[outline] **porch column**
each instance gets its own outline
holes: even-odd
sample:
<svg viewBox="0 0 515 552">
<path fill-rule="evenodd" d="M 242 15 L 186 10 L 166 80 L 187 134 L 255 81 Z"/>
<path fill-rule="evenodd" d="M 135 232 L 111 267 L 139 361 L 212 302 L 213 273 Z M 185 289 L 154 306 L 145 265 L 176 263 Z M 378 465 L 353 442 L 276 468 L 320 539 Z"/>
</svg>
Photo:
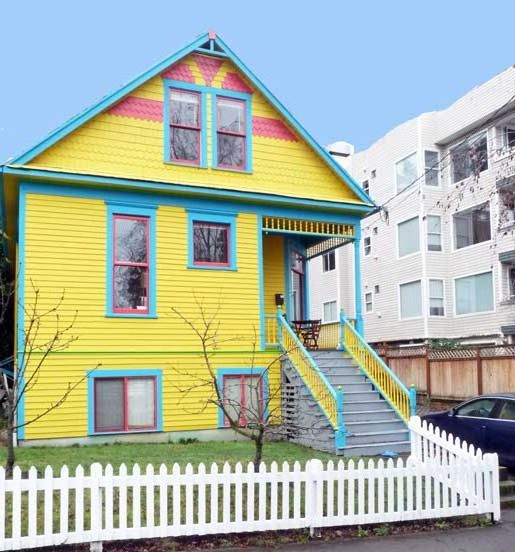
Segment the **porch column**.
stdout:
<svg viewBox="0 0 515 552">
<path fill-rule="evenodd" d="M 356 237 L 354 240 L 354 272 L 355 286 L 354 284 L 355 292 L 355 312 L 356 324 L 355 328 L 359 335 L 363 336 L 364 332 L 363 318 L 362 313 L 362 292 L 361 269 L 360 253 L 361 249 L 361 244 L 360 233 L 357 233 Z"/>
</svg>

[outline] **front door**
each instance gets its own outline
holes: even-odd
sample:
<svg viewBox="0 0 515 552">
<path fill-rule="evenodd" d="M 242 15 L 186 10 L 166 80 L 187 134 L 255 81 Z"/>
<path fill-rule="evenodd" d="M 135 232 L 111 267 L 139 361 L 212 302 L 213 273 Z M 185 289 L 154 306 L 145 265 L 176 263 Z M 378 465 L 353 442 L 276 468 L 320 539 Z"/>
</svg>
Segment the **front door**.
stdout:
<svg viewBox="0 0 515 552">
<path fill-rule="evenodd" d="M 291 282 L 292 316 L 292 320 L 303 320 L 305 316 L 305 260 L 304 256 L 296 251 L 292 251 L 291 266 Z"/>
</svg>

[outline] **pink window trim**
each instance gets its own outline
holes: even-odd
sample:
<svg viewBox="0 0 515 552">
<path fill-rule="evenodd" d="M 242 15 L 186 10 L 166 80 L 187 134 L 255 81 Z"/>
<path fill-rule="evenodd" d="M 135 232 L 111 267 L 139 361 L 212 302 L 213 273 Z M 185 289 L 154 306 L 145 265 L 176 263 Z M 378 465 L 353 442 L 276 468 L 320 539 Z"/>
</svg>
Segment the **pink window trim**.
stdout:
<svg viewBox="0 0 515 552">
<path fill-rule="evenodd" d="M 217 135 L 227 135 L 240 137 L 244 138 L 244 142 L 242 160 L 242 165 L 235 165 L 217 164 L 218 167 L 223 168 L 245 170 L 246 166 L 246 150 L 247 146 L 246 141 L 247 137 L 246 132 L 246 101 L 234 98 L 223 96 L 216 96 L 217 106 Z M 237 132 L 219 129 L 218 104 L 219 100 L 229 101 L 235 103 L 243 104 L 243 125 L 242 123 L 243 131 L 241 132 Z"/>
<path fill-rule="evenodd" d="M 172 123 L 172 114 L 170 109 L 169 121 L 170 133 L 170 161 L 183 164 L 195 166 L 200 166 L 201 162 L 201 144 L 202 122 L 202 104 L 200 92 L 185 90 L 178 88 L 170 88 L 170 92 L 174 91 L 184 93 L 192 94 L 198 96 L 198 125 L 194 126 Z M 197 132 L 197 158 L 193 160 L 186 160 L 173 157 L 172 153 L 173 149 L 171 145 L 172 135 L 174 128 L 189 130 L 193 130 Z"/>
<path fill-rule="evenodd" d="M 224 229 L 226 233 L 227 249 L 227 262 L 196 261 L 195 262 L 194 255 L 194 242 L 193 245 L 193 265 L 196 266 L 223 267 L 230 267 L 231 263 L 231 257 L 230 259 L 231 251 L 231 238 L 230 225 L 226 223 L 220 223 L 208 222 L 200 220 L 195 220 L 192 222 L 193 230 L 193 234 L 192 238 L 194 241 L 194 231 L 196 223 L 201 224 L 205 226 L 215 227 Z"/>
<path fill-rule="evenodd" d="M 240 379 L 240 402 L 241 412 L 239 422 L 240 427 L 247 425 L 246 412 L 246 399 L 245 386 L 246 378 L 251 377 L 260 377 L 259 384 L 260 419 L 261 422 L 263 418 L 263 382 L 260 374 L 237 374 L 233 375 L 224 375 L 223 382 L 223 397 L 225 397 L 225 387 L 227 379 Z M 224 416 L 224 426 L 230 426 L 230 423 L 226 416 Z M 225 406 L 225 398 L 224 401 Z"/>
<path fill-rule="evenodd" d="M 116 214 L 113 217 L 113 247 L 112 288 L 112 304 L 114 313 L 137 314 L 149 314 L 150 293 L 149 284 L 149 253 L 150 249 L 149 245 L 149 218 L 142 216 L 136 216 Z M 117 266 L 141 267 L 145 269 L 146 308 L 144 309 L 129 309 L 116 307 L 116 281 L 115 272 Z M 116 221 L 119 219 L 137 220 L 145 222 L 146 262 L 140 263 L 117 260 L 117 246 Z"/>
<path fill-rule="evenodd" d="M 157 430 L 157 381 L 155 376 L 126 376 L 124 377 L 107 377 L 95 378 L 94 387 L 94 414 L 95 418 L 94 423 L 94 429 L 95 433 L 120 432 L 151 430 Z M 97 384 L 103 381 L 118 381 L 123 380 L 123 389 L 122 393 L 123 407 L 123 427 L 117 427 L 98 429 L 96 417 L 97 415 Z M 153 379 L 154 416 L 154 422 L 152 426 L 128 426 L 128 379 Z"/>
</svg>

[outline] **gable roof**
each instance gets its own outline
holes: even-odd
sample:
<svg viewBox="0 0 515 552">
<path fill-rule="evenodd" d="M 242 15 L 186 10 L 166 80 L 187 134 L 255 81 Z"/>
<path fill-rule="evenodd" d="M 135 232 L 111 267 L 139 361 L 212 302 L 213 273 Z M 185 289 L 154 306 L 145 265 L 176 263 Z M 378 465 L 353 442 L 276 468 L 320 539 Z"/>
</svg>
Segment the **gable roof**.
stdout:
<svg viewBox="0 0 515 552">
<path fill-rule="evenodd" d="M 372 207 L 374 203 L 353 178 L 309 133 L 290 112 L 226 44 L 222 39 L 213 32 L 203 34 L 185 47 L 158 63 L 94 105 L 79 113 L 57 128 L 37 144 L 9 162 L 8 165 L 24 165 L 82 125 L 117 102 L 150 79 L 154 77 L 192 52 L 197 52 L 212 55 L 231 60 L 249 80 L 263 95 L 283 116 L 287 121 L 344 182 L 359 199 Z"/>
</svg>

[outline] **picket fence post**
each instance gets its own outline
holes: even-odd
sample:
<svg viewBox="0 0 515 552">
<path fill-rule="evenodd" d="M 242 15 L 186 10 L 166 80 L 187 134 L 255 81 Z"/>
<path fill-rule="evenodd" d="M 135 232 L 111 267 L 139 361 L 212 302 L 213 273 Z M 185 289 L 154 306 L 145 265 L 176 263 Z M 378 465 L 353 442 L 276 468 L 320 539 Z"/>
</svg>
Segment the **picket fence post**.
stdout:
<svg viewBox="0 0 515 552">
<path fill-rule="evenodd" d="M 322 479 L 324 468 L 322 461 L 318 459 L 312 459 L 307 462 L 306 467 L 306 478 L 305 511 L 306 519 L 309 525 L 310 536 L 314 537 L 317 527 L 320 527 L 323 514 L 323 479 Z"/>
</svg>

